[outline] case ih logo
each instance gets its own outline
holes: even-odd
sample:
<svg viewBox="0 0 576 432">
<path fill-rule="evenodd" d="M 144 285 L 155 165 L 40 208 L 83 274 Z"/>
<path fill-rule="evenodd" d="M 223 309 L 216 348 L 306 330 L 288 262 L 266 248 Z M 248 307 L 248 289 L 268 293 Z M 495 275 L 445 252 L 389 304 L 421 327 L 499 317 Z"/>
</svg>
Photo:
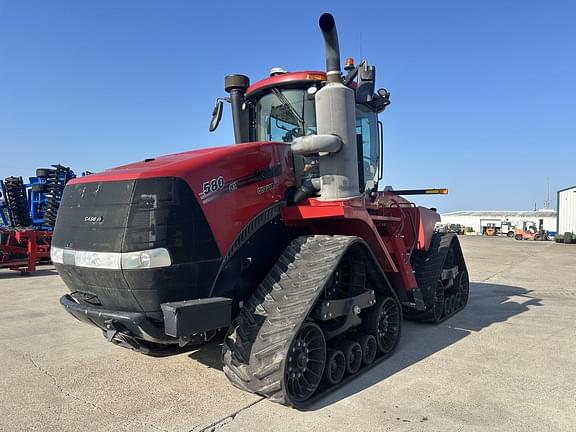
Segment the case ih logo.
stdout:
<svg viewBox="0 0 576 432">
<path fill-rule="evenodd" d="M 101 223 L 103 220 L 103 216 L 87 216 L 84 218 L 84 222 L 89 223 Z"/>
</svg>

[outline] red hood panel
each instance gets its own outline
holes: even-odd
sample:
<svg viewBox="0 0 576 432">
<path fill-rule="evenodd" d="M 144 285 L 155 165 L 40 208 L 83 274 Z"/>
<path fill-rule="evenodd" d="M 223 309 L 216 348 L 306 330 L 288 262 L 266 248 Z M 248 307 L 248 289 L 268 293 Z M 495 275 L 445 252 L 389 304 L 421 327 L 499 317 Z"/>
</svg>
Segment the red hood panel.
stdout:
<svg viewBox="0 0 576 432">
<path fill-rule="evenodd" d="M 69 184 L 131 180 L 159 177 L 177 177 L 187 182 L 198 201 L 213 232 L 220 251 L 224 255 L 241 231 L 254 217 L 267 208 L 284 200 L 286 189 L 294 185 L 294 175 L 290 145 L 284 143 L 264 142 L 257 142 L 197 150 L 158 157 L 147 162 L 143 161 L 114 168 L 98 173 L 72 180 Z"/>
<path fill-rule="evenodd" d="M 71 184 L 76 184 L 101 181 L 114 181 L 138 179 L 157 177 L 172 176 L 184 178 L 188 176 L 190 172 L 214 163 L 223 159 L 239 151 L 249 151 L 253 149 L 258 149 L 267 144 L 272 146 L 272 143 L 255 142 L 253 143 L 239 144 L 195 150 L 152 158 L 148 161 L 142 161 L 120 166 L 87 176 L 74 179 L 69 182 Z"/>
</svg>

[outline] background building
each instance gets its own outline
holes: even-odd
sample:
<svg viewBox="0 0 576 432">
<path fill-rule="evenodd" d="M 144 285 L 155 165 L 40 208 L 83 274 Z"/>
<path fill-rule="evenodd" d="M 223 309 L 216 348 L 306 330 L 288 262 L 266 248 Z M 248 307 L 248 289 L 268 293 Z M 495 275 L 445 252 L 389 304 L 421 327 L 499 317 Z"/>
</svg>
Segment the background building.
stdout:
<svg viewBox="0 0 576 432">
<path fill-rule="evenodd" d="M 572 234 L 576 234 L 576 186 L 575 186 L 558 191 L 557 196 L 558 219 L 557 226 L 557 231 L 560 235 L 570 231 Z"/>
<path fill-rule="evenodd" d="M 476 233 L 482 233 L 485 227 L 492 226 L 498 230 L 508 222 L 513 226 L 517 224 L 520 228 L 523 222 L 534 222 L 538 228 L 541 219 L 543 223 L 543 229 L 549 231 L 557 231 L 557 212 L 553 209 L 544 209 L 536 211 L 458 211 L 441 214 L 441 222 L 444 224 L 459 224 L 467 227 L 471 227 Z M 572 206 L 576 205 L 576 201 L 572 201 Z"/>
</svg>

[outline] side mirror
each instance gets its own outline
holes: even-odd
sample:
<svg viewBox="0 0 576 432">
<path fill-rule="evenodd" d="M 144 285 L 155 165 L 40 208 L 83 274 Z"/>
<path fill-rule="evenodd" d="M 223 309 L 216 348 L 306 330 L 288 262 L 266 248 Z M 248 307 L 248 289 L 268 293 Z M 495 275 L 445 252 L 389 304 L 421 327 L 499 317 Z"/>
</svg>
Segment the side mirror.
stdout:
<svg viewBox="0 0 576 432">
<path fill-rule="evenodd" d="M 376 71 L 374 66 L 368 65 L 367 63 L 363 63 L 359 68 L 358 73 L 358 77 L 356 91 L 356 103 L 366 103 L 371 101 L 373 97 L 374 92 Z"/>
<path fill-rule="evenodd" d="M 372 108 L 372 109 L 378 113 L 381 113 L 390 103 L 390 93 L 385 89 L 380 88 L 377 92 L 373 97 L 371 101 L 366 104 Z"/>
<path fill-rule="evenodd" d="M 221 99 L 217 99 L 217 100 L 212 113 L 212 116 L 209 128 L 209 132 L 212 132 L 217 129 L 222 117 L 223 107 L 223 102 Z"/>
</svg>

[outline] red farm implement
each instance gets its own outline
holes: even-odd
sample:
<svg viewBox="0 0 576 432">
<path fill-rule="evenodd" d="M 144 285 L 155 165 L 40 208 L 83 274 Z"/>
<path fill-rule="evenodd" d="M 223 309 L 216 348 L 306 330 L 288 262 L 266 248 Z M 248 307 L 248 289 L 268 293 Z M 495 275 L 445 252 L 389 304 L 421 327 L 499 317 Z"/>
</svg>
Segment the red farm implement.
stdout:
<svg viewBox="0 0 576 432">
<path fill-rule="evenodd" d="M 47 231 L 22 229 L 22 230 L 0 228 L 0 268 L 8 268 L 11 270 L 27 273 L 35 271 L 37 264 L 50 261 L 50 247 L 52 232 Z"/>
</svg>

